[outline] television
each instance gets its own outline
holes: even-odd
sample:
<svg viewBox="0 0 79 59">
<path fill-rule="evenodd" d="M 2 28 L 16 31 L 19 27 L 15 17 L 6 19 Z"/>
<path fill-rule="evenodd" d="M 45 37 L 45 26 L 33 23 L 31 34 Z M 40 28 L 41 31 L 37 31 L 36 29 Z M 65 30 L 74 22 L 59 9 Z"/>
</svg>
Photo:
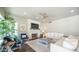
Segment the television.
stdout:
<svg viewBox="0 0 79 59">
<path fill-rule="evenodd" d="M 21 33 L 21 39 L 28 39 L 28 37 L 26 33 Z"/>
<path fill-rule="evenodd" d="M 31 23 L 31 29 L 39 29 L 39 24 L 33 23 Z"/>
</svg>

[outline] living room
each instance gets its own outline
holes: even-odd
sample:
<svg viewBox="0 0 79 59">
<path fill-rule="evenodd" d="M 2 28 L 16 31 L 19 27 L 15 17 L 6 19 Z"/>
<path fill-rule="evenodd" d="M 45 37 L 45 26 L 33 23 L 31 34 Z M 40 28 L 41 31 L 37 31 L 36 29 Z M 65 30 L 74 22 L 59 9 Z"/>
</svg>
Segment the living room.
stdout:
<svg viewBox="0 0 79 59">
<path fill-rule="evenodd" d="M 12 21 L 12 24 L 7 24 L 10 25 L 5 27 L 9 28 L 7 27 L 11 26 L 15 28 L 11 28 L 9 32 L 7 29 L 5 33 L 5 31 L 0 31 L 1 32 L 0 34 L 0 38 L 1 40 L 2 38 L 0 45 L 3 41 L 2 37 L 3 39 L 6 35 L 7 36 L 11 35 L 13 37 L 14 35 L 18 38 L 14 41 L 10 42 L 12 43 L 11 46 L 12 44 L 11 48 L 15 43 L 18 44 L 15 42 L 17 41 L 21 41 L 20 44 L 17 45 L 21 47 L 12 49 L 12 51 L 17 52 L 45 52 L 60 51 L 66 51 L 70 52 L 79 51 L 78 46 L 79 33 L 78 29 L 79 30 L 78 26 L 79 22 L 79 10 L 78 12 L 79 8 L 77 7 L 0 7 L 0 13 L 1 15 L 0 17 L 1 21 L 0 19 L 1 24 L 4 22 L 6 22 L 2 20 L 6 20 L 8 21 L 9 19 L 11 23 Z M 61 44 L 60 44 L 63 39 L 66 40 L 61 46 Z M 49 41 L 53 42 L 51 43 L 57 43 L 55 44 L 51 44 Z M 11 32 L 11 29 L 15 29 L 13 30 Z M 3 26 L 0 26 L 0 27 L 1 28 Z M 72 40 L 69 39 L 73 38 L 72 39 Z M 68 40 L 70 41 L 66 42 Z M 9 53 L 11 51 L 10 49 Z M 4 25 L 3 28 L 4 30 Z M 46 40 L 43 40 L 44 39 Z M 41 44 L 42 43 L 44 44 Z"/>
</svg>

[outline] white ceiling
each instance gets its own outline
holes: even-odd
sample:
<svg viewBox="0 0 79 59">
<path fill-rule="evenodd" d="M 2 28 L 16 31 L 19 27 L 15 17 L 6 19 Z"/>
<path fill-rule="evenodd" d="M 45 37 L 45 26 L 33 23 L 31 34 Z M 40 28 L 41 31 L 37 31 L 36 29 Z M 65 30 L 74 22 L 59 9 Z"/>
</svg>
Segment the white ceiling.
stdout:
<svg viewBox="0 0 79 59">
<path fill-rule="evenodd" d="M 65 17 L 70 17 L 70 16 L 78 15 L 79 14 L 79 8 L 78 7 L 7 7 L 5 8 L 6 11 L 11 14 L 16 16 L 17 15 L 17 16 L 26 17 L 26 18 L 31 18 L 36 20 L 41 21 L 42 19 L 41 20 L 39 15 L 40 15 L 40 13 L 46 13 L 46 14 L 49 18 L 48 20 L 57 20 L 57 19 L 65 18 Z M 75 11 L 73 12 L 73 10 Z M 71 10 L 72 10 L 72 11 Z M 70 11 L 71 11 L 71 12 Z M 72 12 L 72 13 L 71 12 Z M 24 15 L 25 14 L 25 15 Z M 51 18 L 51 19 L 50 19 Z"/>
</svg>

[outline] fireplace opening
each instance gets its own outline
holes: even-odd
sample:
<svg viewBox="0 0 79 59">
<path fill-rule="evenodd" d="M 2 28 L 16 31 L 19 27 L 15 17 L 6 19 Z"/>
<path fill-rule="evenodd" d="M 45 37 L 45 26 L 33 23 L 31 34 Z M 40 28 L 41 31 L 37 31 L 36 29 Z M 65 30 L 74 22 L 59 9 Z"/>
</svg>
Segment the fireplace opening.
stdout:
<svg viewBox="0 0 79 59">
<path fill-rule="evenodd" d="M 32 38 L 33 40 L 38 38 L 38 37 L 37 33 L 33 33 L 35 34 L 32 34 Z"/>
</svg>

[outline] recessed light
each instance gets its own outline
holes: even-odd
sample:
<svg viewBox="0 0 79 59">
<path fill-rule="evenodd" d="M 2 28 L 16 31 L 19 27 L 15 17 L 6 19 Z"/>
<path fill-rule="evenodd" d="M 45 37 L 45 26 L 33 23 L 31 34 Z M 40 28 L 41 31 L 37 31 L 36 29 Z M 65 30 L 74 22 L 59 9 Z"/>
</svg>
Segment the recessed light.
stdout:
<svg viewBox="0 0 79 59">
<path fill-rule="evenodd" d="M 26 11 L 25 13 L 24 11 L 24 15 L 27 15 Z"/>
<path fill-rule="evenodd" d="M 71 13 L 75 12 L 75 10 L 70 10 Z"/>
</svg>

